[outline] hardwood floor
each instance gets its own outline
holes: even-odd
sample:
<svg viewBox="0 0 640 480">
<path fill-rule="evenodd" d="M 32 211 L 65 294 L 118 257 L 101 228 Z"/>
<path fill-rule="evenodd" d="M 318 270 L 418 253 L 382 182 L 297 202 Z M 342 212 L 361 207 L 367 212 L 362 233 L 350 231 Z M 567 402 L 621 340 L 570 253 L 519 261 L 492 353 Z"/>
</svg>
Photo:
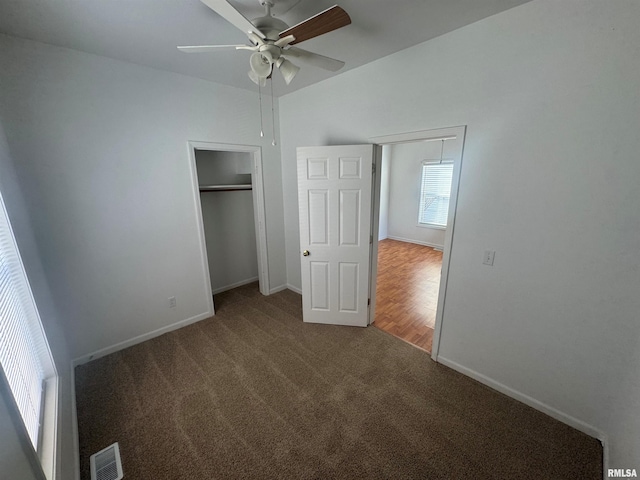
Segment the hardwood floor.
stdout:
<svg viewBox="0 0 640 480">
<path fill-rule="evenodd" d="M 443 253 L 430 247 L 388 239 L 379 241 L 376 309 L 374 326 L 429 352 L 431 351 Z"/>
</svg>

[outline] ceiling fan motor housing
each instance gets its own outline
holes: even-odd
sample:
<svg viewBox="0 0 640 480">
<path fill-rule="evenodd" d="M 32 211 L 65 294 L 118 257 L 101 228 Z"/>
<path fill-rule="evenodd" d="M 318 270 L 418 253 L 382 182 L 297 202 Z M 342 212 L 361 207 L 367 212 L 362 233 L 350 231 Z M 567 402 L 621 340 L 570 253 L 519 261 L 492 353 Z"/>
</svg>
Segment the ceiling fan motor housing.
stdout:
<svg viewBox="0 0 640 480">
<path fill-rule="evenodd" d="M 276 42 L 279 38 L 279 33 L 289 28 L 287 24 L 283 21 L 277 18 L 269 16 L 263 16 L 252 20 L 251 23 L 261 31 L 265 36 L 267 41 Z"/>
</svg>

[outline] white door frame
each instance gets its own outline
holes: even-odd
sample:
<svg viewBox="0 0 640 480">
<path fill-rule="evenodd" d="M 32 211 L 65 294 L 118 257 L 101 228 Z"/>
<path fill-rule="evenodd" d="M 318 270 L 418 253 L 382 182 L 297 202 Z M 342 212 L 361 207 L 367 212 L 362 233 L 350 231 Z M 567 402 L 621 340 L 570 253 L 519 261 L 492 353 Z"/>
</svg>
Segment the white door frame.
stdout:
<svg viewBox="0 0 640 480">
<path fill-rule="evenodd" d="M 251 176 L 257 251 L 259 287 L 262 295 L 269 295 L 270 291 L 269 283 L 268 256 L 266 229 L 266 221 L 261 152 L 261 147 L 257 146 L 228 144 L 199 141 L 188 141 L 188 145 L 194 204 L 196 211 L 200 241 L 200 247 L 207 292 L 212 293 L 211 284 L 200 196 L 195 155 L 196 150 L 201 150 L 225 152 L 242 152 L 251 154 L 253 159 L 253 172 Z M 209 307 L 214 313 L 213 296 L 209 294 Z"/>
<path fill-rule="evenodd" d="M 374 137 L 368 140 L 372 143 L 383 146 L 418 141 L 440 140 L 450 138 L 462 138 L 462 150 L 459 156 L 454 159 L 454 163 L 450 202 L 448 216 L 448 225 L 446 229 L 443 251 L 442 267 L 431 356 L 434 361 L 438 361 L 438 354 L 445 304 L 452 244 L 455 226 L 455 218 L 457 203 L 461 168 L 463 155 L 466 126 L 453 127 Z M 380 200 L 380 169 L 378 165 L 375 176 L 373 212 L 374 230 L 372 262 L 371 271 L 372 299 L 370 323 L 375 319 L 375 292 L 376 278 L 372 276 L 377 274 L 377 258 Z"/>
</svg>

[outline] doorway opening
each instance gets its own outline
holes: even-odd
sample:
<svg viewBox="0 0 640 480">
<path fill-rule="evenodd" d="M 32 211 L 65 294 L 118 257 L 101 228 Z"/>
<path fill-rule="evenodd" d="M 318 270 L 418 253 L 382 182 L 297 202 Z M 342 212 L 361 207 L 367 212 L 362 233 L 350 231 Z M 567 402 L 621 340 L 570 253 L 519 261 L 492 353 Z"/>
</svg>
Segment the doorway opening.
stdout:
<svg viewBox="0 0 640 480">
<path fill-rule="evenodd" d="M 213 296 L 240 286 L 258 282 L 260 291 L 264 296 L 269 293 L 263 186 L 260 147 L 199 142 L 189 142 L 190 156 L 195 198 L 199 223 L 203 269 L 207 291 L 211 292 L 210 307 L 214 311 Z"/>
<path fill-rule="evenodd" d="M 377 167 L 374 189 L 372 264 L 371 292 L 372 304 L 370 320 L 376 327 L 428 352 L 436 359 L 443 312 L 454 222 L 465 129 L 465 126 L 374 138 L 373 142 L 382 146 L 381 161 Z"/>
<path fill-rule="evenodd" d="M 374 326 L 430 353 L 431 353 L 439 289 L 442 260 L 442 252 L 428 246 L 394 239 L 388 237 L 379 241 L 378 258 L 377 293 L 376 313 Z"/>
</svg>

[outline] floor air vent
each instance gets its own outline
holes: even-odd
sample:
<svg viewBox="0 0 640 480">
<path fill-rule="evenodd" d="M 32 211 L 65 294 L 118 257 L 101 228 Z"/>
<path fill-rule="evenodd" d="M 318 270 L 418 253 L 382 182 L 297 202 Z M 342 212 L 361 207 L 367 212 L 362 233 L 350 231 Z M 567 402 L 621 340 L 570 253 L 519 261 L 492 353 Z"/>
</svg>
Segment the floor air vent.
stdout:
<svg viewBox="0 0 640 480">
<path fill-rule="evenodd" d="M 121 480 L 123 477 L 123 473 L 118 444 L 117 442 L 90 456 L 91 480 Z"/>
</svg>

